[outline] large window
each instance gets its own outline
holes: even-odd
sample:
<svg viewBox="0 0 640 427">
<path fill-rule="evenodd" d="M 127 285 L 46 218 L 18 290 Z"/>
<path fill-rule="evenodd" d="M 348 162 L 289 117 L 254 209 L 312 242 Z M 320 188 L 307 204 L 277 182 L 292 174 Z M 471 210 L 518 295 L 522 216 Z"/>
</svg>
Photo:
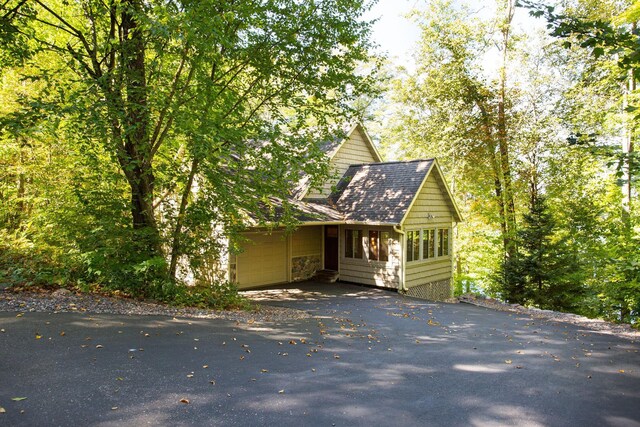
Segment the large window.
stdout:
<svg viewBox="0 0 640 427">
<path fill-rule="evenodd" d="M 380 261 L 388 261 L 390 233 L 386 231 L 370 230 L 369 233 L 369 260 Z"/>
<path fill-rule="evenodd" d="M 407 240 L 407 261 L 425 260 L 437 257 L 448 256 L 450 253 L 450 230 L 447 228 L 428 229 L 409 231 L 406 232 Z"/>
<path fill-rule="evenodd" d="M 362 230 L 358 230 L 347 229 L 345 232 L 345 258 L 355 258 L 360 259 L 363 257 L 362 244 Z"/>
<path fill-rule="evenodd" d="M 449 255 L 449 229 L 438 229 L 438 256 L 445 256 Z"/>
<path fill-rule="evenodd" d="M 420 255 L 419 251 L 420 249 L 420 231 L 407 231 L 406 236 L 407 234 L 407 261 L 411 261 L 420 260 Z"/>
</svg>

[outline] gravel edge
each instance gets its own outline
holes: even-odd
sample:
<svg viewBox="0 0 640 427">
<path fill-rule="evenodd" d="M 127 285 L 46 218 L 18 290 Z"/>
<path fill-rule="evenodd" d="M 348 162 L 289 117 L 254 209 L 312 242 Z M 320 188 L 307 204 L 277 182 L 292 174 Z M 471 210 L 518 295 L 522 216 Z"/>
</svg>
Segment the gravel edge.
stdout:
<svg viewBox="0 0 640 427">
<path fill-rule="evenodd" d="M 538 319 L 542 319 L 559 322 L 568 323 L 589 329 L 597 332 L 612 335 L 634 341 L 640 341 L 640 331 L 633 328 L 627 324 L 618 324 L 600 319 L 593 319 L 570 313 L 566 313 L 549 310 L 544 310 L 533 307 L 525 307 L 518 304 L 509 304 L 490 298 L 483 298 L 468 294 L 455 298 L 459 303 L 465 303 L 496 310 L 524 314 Z"/>
<path fill-rule="evenodd" d="M 74 293 L 65 289 L 60 289 L 53 292 L 16 292 L 6 289 L 0 292 L 0 311 L 17 312 L 23 313 L 30 312 L 74 312 L 78 313 L 163 316 L 204 319 L 220 319 L 241 322 L 270 322 L 312 318 L 310 314 L 304 311 L 289 308 L 258 304 L 255 311 L 231 310 L 217 310 L 186 307 L 174 307 L 157 303 L 126 298 L 104 296 L 92 294 Z"/>
</svg>

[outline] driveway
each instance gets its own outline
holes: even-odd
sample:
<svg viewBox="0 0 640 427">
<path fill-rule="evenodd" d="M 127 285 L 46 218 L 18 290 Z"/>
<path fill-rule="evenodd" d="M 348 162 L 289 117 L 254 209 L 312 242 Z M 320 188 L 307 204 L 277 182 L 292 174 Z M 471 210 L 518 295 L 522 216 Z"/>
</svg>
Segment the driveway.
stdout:
<svg viewBox="0 0 640 427">
<path fill-rule="evenodd" d="M 48 426 L 53 425 L 306 425 L 330 426 L 477 425 L 593 425 L 640 426 L 640 347 L 639 343 L 563 324 L 461 304 L 433 303 L 407 298 L 392 292 L 342 284 L 331 285 L 308 282 L 301 285 L 247 293 L 254 299 L 311 312 L 315 318 L 269 323 L 239 323 L 220 320 L 174 319 L 166 317 L 83 314 L 0 313 L 0 406 L 7 412 L 0 414 L 0 425 Z"/>
</svg>

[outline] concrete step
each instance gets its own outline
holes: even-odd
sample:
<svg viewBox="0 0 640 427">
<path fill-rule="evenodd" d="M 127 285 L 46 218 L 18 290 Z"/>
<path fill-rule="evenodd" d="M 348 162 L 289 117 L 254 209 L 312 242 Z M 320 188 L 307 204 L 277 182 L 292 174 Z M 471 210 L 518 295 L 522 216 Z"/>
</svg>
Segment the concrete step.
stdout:
<svg viewBox="0 0 640 427">
<path fill-rule="evenodd" d="M 328 283 L 332 283 L 336 282 L 339 276 L 339 272 L 332 270 L 328 270 L 324 269 L 326 270 L 320 270 L 316 272 L 314 276 L 315 280 Z"/>
</svg>

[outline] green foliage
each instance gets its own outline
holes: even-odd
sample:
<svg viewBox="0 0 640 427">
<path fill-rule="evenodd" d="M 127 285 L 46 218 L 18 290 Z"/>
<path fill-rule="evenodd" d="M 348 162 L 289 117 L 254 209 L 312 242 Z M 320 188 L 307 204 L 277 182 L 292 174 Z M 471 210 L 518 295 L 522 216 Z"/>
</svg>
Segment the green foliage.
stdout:
<svg viewBox="0 0 640 427">
<path fill-rule="evenodd" d="M 154 299 L 171 305 L 180 306 L 196 307 L 210 309 L 238 309 L 249 310 L 253 308 L 250 302 L 239 294 L 236 286 L 232 283 L 224 282 L 206 285 L 188 286 L 181 286 L 171 282 L 166 281 L 150 287 L 149 297 Z"/>
<path fill-rule="evenodd" d="M 505 259 L 502 268 L 502 295 L 507 301 L 527 305 L 534 305 L 541 308 L 562 311 L 575 311 L 579 308 L 583 292 L 584 279 L 575 251 L 564 238 L 558 236 L 556 223 L 543 196 L 539 196 L 533 202 L 530 212 L 524 215 L 522 224 L 518 232 L 518 251 L 516 257 Z"/>
<path fill-rule="evenodd" d="M 36 245 L 23 235 L 9 233 L 5 230 L 0 229 L 0 287 L 19 286 L 61 287 L 73 282 L 78 278 L 80 267 L 58 250 L 57 248 L 43 245 Z"/>
<path fill-rule="evenodd" d="M 220 266 L 225 249 L 222 237 L 233 238 L 250 223 L 271 227 L 295 225 L 295 214 L 285 200 L 304 170 L 317 183 L 328 173 L 327 164 L 319 161 L 318 143 L 339 134 L 338 128 L 359 114 L 358 99 L 375 96 L 376 61 L 368 56 L 370 24 L 360 19 L 367 6 L 361 0 L 334 0 L 326 2 L 273 1 L 221 2 L 216 0 L 165 2 L 122 1 L 32 2 L 9 0 L 0 5 L 0 63 L 3 79 L 0 88 L 0 229 L 11 235 L 21 235 L 38 252 L 58 254 L 51 261 L 86 289 L 120 290 L 136 296 L 197 301 L 194 290 L 186 291 L 177 270 L 190 269 L 199 282 L 216 283 L 206 268 Z M 231 291 L 199 291 L 203 299 L 233 300 Z M 284 207 L 275 209 L 275 200 L 284 201 Z M 15 263 L 27 260 L 16 254 Z"/>
</svg>

